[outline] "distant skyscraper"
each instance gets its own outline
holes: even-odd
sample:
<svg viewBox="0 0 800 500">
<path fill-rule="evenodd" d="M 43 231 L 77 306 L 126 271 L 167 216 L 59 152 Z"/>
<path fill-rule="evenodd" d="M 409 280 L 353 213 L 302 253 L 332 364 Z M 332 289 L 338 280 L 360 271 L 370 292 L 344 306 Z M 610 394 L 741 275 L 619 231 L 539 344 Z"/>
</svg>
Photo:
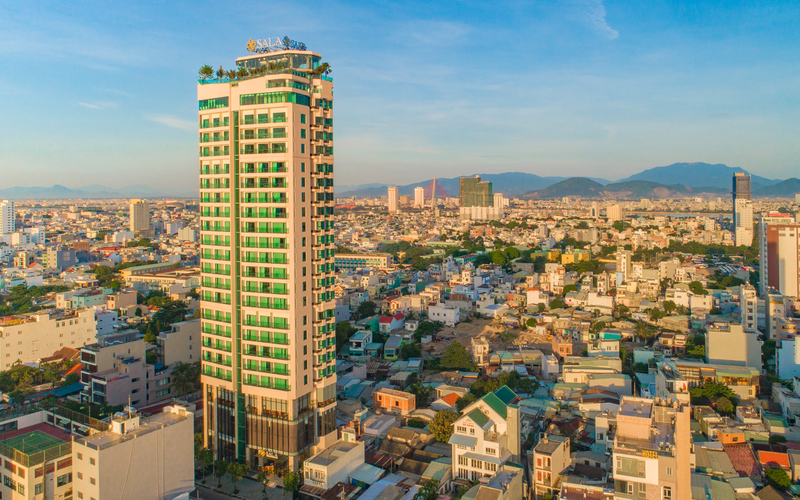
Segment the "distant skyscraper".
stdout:
<svg viewBox="0 0 800 500">
<path fill-rule="evenodd" d="M 480 175 L 473 177 L 461 177 L 459 181 L 460 186 L 459 199 L 460 214 L 462 219 L 491 220 L 499 219 L 502 211 L 498 211 L 495 207 L 495 202 L 492 190 L 492 183 L 489 181 L 481 181 Z"/>
<path fill-rule="evenodd" d="M 149 203 L 142 200 L 132 200 L 130 204 L 130 230 L 135 233 L 148 230 L 150 225 Z"/>
<path fill-rule="evenodd" d="M 736 225 L 737 217 L 737 200 L 751 200 L 751 180 L 750 176 L 743 172 L 735 172 L 732 178 L 732 192 L 734 231 L 736 227 L 741 227 Z M 745 205 L 740 204 L 740 208 Z"/>
<path fill-rule="evenodd" d="M 251 73 L 229 83 L 228 79 L 201 81 L 197 88 L 199 105 L 200 229 L 202 368 L 205 443 L 219 458 L 248 464 L 252 470 L 274 466 L 296 471 L 303 460 L 337 441 L 333 204 L 333 79 L 312 70 L 321 65 L 321 55 L 308 51 L 301 43 L 289 48 L 252 54 L 235 60 L 238 70 Z"/>
<path fill-rule="evenodd" d="M 389 213 L 398 213 L 398 204 L 399 200 L 398 193 L 398 188 L 394 186 L 390 186 L 388 189 L 388 209 Z"/>
<path fill-rule="evenodd" d="M 590 217 L 595 218 L 599 218 L 600 216 L 600 208 L 598 203 L 596 202 L 592 202 L 592 204 L 590 208 Z"/>
<path fill-rule="evenodd" d="M 493 196 L 493 207 L 498 211 L 502 212 L 504 208 L 504 198 L 502 193 L 495 193 Z"/>
<path fill-rule="evenodd" d="M 761 222 L 760 267 L 760 285 L 762 297 L 766 297 L 768 290 L 773 289 L 788 297 L 800 298 L 800 247 L 800 227 L 790 216 L 785 218 L 773 217 L 764 217 Z M 780 219 L 786 220 L 784 224 Z"/>
<path fill-rule="evenodd" d="M 14 202 L 9 200 L 3 200 L 0 204 L 0 235 L 5 235 L 13 233 L 15 230 L 15 211 Z"/>
<path fill-rule="evenodd" d="M 623 219 L 623 214 L 621 206 L 618 204 L 612 204 L 607 207 L 607 217 L 609 221 L 619 221 Z"/>
<path fill-rule="evenodd" d="M 748 198 L 738 198 L 733 200 L 734 212 L 734 237 L 736 246 L 748 246 L 752 245 L 753 239 L 753 210 L 752 201 Z"/>
<path fill-rule="evenodd" d="M 416 187 L 414 191 L 414 200 L 415 206 L 420 208 L 424 207 L 425 202 L 424 189 L 423 187 Z"/>
</svg>

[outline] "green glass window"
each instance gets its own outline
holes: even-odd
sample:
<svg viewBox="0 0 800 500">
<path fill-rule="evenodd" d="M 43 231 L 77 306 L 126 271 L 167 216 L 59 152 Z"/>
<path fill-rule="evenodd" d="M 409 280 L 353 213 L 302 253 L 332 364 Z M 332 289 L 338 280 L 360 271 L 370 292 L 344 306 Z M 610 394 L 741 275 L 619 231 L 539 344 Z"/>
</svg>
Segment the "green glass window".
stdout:
<svg viewBox="0 0 800 500">
<path fill-rule="evenodd" d="M 310 105 L 310 100 L 309 96 L 292 92 L 267 92 L 269 93 L 250 94 L 240 95 L 240 105 L 270 104 L 273 103 L 293 103 L 308 106 Z M 202 109 L 212 109 L 210 108 L 201 108 Z"/>
<path fill-rule="evenodd" d="M 229 97 L 219 97 L 221 98 L 208 99 L 199 101 L 199 110 L 207 110 L 221 108 L 229 106 Z"/>
</svg>

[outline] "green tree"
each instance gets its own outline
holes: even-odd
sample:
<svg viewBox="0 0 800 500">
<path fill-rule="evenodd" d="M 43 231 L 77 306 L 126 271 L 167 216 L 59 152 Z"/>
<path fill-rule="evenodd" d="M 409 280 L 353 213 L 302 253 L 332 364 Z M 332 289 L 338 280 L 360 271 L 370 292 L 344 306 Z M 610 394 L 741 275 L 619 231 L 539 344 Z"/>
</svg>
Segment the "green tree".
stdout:
<svg viewBox="0 0 800 500">
<path fill-rule="evenodd" d="M 408 343 L 402 345 L 400 351 L 400 355 L 401 359 L 406 360 L 413 358 L 418 358 L 422 356 L 422 349 L 420 344 L 414 343 Z"/>
<path fill-rule="evenodd" d="M 424 428 L 426 424 L 425 423 L 422 419 L 418 418 L 409 418 L 407 422 L 407 426 L 417 428 Z"/>
<path fill-rule="evenodd" d="M 438 490 L 438 480 L 429 480 L 414 495 L 412 500 L 437 500 L 439 495 Z"/>
<path fill-rule="evenodd" d="M 429 429 L 434 435 L 437 441 L 445 443 L 449 440 L 453 432 L 453 427 L 454 423 L 459 417 L 458 413 L 451 410 L 444 410 L 437 413 L 431 421 L 429 425 Z"/>
<path fill-rule="evenodd" d="M 248 474 L 249 470 L 248 466 L 246 464 L 236 463 L 232 463 L 227 466 L 227 472 L 230 478 L 232 484 L 234 488 L 232 493 L 235 495 L 239 493 L 238 487 L 238 483 L 242 478 Z"/>
<path fill-rule="evenodd" d="M 433 390 L 431 387 L 424 385 L 418 381 L 412 384 L 407 388 L 407 392 L 413 393 L 416 397 L 416 406 L 420 408 L 429 406 L 431 394 Z"/>
<path fill-rule="evenodd" d="M 182 396 L 196 391 L 200 385 L 200 363 L 186 363 L 178 362 L 173 369 L 170 376 L 173 393 L 174 396 Z"/>
<path fill-rule="evenodd" d="M 791 480 L 788 475 L 783 469 L 779 468 L 769 468 L 764 471 L 767 481 L 770 484 L 779 490 L 784 491 L 788 489 L 791 485 Z"/>
<path fill-rule="evenodd" d="M 538 323 L 536 318 L 529 318 L 526 323 L 527 327 L 530 328 L 534 328 L 536 327 Z"/>
<path fill-rule="evenodd" d="M 224 477 L 227 472 L 228 462 L 222 459 L 218 459 L 214 461 L 214 475 L 218 480 L 218 488 L 222 488 L 222 477 Z"/>
<path fill-rule="evenodd" d="M 564 300 L 560 298 L 557 298 L 551 301 L 550 301 L 549 305 L 550 309 L 559 309 L 567 307 L 567 306 Z"/>
<path fill-rule="evenodd" d="M 457 369 L 471 371 L 475 369 L 472 357 L 463 345 L 457 342 L 452 342 L 444 351 L 441 359 L 440 366 L 443 368 Z"/>
<path fill-rule="evenodd" d="M 674 301 L 668 300 L 664 302 L 663 307 L 664 305 L 664 310 L 669 314 L 676 310 L 677 307 Z"/>
<path fill-rule="evenodd" d="M 205 485 L 206 481 L 205 475 L 207 467 L 212 463 L 213 459 L 213 451 L 208 448 L 201 448 L 196 454 L 196 461 L 200 466 L 203 476 L 201 482 Z"/>
<path fill-rule="evenodd" d="M 690 283 L 689 284 L 689 288 L 691 292 L 697 295 L 708 295 L 708 292 L 699 281 L 694 281 Z"/>
<path fill-rule="evenodd" d="M 370 301 L 360 303 L 356 311 L 356 314 L 359 319 L 367 318 L 376 314 L 377 306 L 374 302 Z"/>
<path fill-rule="evenodd" d="M 269 484 L 269 480 L 270 476 L 265 468 L 262 467 L 259 471 L 257 475 L 257 481 L 262 484 L 262 490 L 263 500 L 268 500 L 267 488 Z"/>
<path fill-rule="evenodd" d="M 198 73 L 199 78 L 205 81 L 211 78 L 212 77 L 214 72 L 211 66 L 207 65 L 203 65 L 200 69 Z"/>
<path fill-rule="evenodd" d="M 468 406 L 479 399 L 475 395 L 471 393 L 467 393 L 466 395 L 456 400 L 456 406 L 459 413 L 465 409 Z"/>
<path fill-rule="evenodd" d="M 284 483 L 284 487 L 283 489 L 284 493 L 288 491 L 290 494 L 291 498 L 294 498 L 296 492 L 299 490 L 300 486 L 301 477 L 293 472 L 289 472 L 284 475 L 283 481 Z"/>
<path fill-rule="evenodd" d="M 565 285 L 562 292 L 562 296 L 566 296 L 569 292 L 578 291 L 578 287 L 575 284 Z"/>
<path fill-rule="evenodd" d="M 726 415 L 731 415 L 734 411 L 734 407 L 731 401 L 726 397 L 722 396 L 717 400 L 716 405 L 716 410 L 720 413 Z"/>
<path fill-rule="evenodd" d="M 546 309 L 546 308 L 545 304 L 541 303 L 540 303 L 538 304 L 537 305 L 537 309 L 539 313 L 543 313 Z"/>
<path fill-rule="evenodd" d="M 353 328 L 348 321 L 341 321 L 336 324 L 336 347 L 337 353 L 347 343 L 354 332 Z"/>
</svg>

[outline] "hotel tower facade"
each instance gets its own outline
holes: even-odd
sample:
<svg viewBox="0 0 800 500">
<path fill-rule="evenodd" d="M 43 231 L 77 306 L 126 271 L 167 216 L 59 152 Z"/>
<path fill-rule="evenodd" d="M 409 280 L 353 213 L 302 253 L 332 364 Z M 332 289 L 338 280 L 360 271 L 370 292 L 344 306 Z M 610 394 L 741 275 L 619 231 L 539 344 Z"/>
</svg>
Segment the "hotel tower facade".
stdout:
<svg viewBox="0 0 800 500">
<path fill-rule="evenodd" d="M 201 264 L 202 380 L 205 406 L 204 433 L 206 446 L 213 449 L 217 458 L 246 462 L 252 469 L 270 465 L 296 470 L 302 460 L 337 440 L 336 407 L 333 199 L 333 79 L 313 71 L 322 62 L 318 53 L 286 47 L 236 59 L 239 78 L 204 79 L 198 84 Z"/>
</svg>

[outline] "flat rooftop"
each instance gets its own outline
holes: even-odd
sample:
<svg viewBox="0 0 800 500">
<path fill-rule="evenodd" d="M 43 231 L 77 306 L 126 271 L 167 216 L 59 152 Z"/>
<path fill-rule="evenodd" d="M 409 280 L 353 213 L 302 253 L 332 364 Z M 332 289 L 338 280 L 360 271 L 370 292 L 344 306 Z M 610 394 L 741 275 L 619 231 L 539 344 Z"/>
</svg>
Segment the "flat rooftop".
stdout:
<svg viewBox="0 0 800 500">
<path fill-rule="evenodd" d="M 74 442 L 94 449 L 104 449 L 138 437 L 145 435 L 163 428 L 186 420 L 192 413 L 187 413 L 182 415 L 178 413 L 167 412 L 163 412 L 141 419 L 140 427 L 125 434 L 118 434 L 111 431 L 107 431 L 75 440 Z"/>
<path fill-rule="evenodd" d="M 345 455 L 350 451 L 358 446 L 358 443 L 350 442 L 344 442 L 340 441 L 306 461 L 307 463 L 315 465 L 327 466 L 333 463 L 337 460 Z"/>
<path fill-rule="evenodd" d="M 650 418 L 652 414 L 653 402 L 652 400 L 646 400 L 638 398 L 634 399 L 628 398 L 625 398 L 621 401 L 618 415 L 646 418 Z"/>
</svg>

